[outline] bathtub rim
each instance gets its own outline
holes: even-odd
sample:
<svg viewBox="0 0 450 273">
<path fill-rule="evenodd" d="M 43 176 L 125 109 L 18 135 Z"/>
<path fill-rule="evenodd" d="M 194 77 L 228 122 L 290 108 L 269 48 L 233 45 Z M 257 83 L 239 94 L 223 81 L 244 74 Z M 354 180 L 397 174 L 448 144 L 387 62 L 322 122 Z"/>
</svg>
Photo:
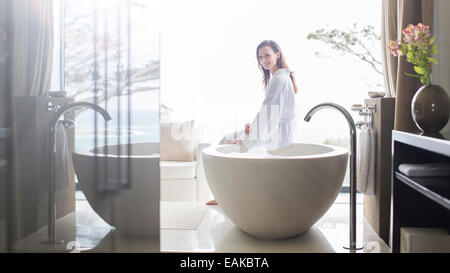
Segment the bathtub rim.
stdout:
<svg viewBox="0 0 450 273">
<path fill-rule="evenodd" d="M 252 155 L 244 155 L 237 153 L 223 153 L 216 150 L 219 148 L 229 146 L 242 146 L 239 144 L 230 144 L 216 145 L 205 148 L 202 152 L 204 156 L 208 156 L 212 157 L 221 158 L 253 160 L 286 160 L 305 159 L 324 158 L 331 157 L 340 156 L 345 154 L 350 155 L 350 151 L 343 147 L 332 145 L 317 143 L 296 142 L 292 144 L 303 144 L 321 146 L 333 149 L 331 151 L 317 154 L 306 155 L 288 156 L 273 155 L 269 153 L 269 156 L 259 157 Z"/>
<path fill-rule="evenodd" d="M 143 158 L 152 159 L 159 159 L 160 157 L 160 153 L 154 153 L 147 155 L 132 155 L 128 156 L 127 154 L 123 155 L 107 154 L 98 152 L 96 153 L 92 151 L 97 148 L 118 146 L 119 144 L 107 144 L 109 145 L 91 146 L 83 148 L 79 148 L 75 149 L 72 153 L 73 154 L 84 156 L 95 157 L 104 158 L 126 158 L 145 159 Z M 160 142 L 140 142 L 138 143 L 130 143 L 130 145 L 139 144 L 158 144 L 158 146 Z M 127 145 L 127 143 L 123 143 L 125 144 L 120 144 L 121 145 Z"/>
</svg>

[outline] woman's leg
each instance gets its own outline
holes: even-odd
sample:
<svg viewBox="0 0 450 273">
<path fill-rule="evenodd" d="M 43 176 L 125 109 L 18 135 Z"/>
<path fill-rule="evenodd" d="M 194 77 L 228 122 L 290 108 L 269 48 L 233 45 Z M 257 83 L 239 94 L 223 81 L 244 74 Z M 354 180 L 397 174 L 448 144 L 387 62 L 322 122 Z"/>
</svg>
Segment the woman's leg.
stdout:
<svg viewBox="0 0 450 273">
<path fill-rule="evenodd" d="M 219 145 L 227 144 L 226 143 L 226 141 L 231 140 L 241 140 L 245 138 L 245 134 L 244 130 L 240 130 L 226 135 L 220 140 Z"/>
<path fill-rule="evenodd" d="M 215 201 L 217 200 L 211 200 L 207 202 L 206 201 L 206 205 L 217 205 L 219 204 Z"/>
<path fill-rule="evenodd" d="M 236 140 L 241 139 L 244 135 L 244 131 L 242 130 L 240 130 L 224 136 L 224 137 L 220 140 L 219 145 L 227 144 L 225 143 L 229 140 Z M 206 201 L 206 205 L 218 205 L 218 204 L 216 200 L 211 200 L 207 202 Z"/>
</svg>

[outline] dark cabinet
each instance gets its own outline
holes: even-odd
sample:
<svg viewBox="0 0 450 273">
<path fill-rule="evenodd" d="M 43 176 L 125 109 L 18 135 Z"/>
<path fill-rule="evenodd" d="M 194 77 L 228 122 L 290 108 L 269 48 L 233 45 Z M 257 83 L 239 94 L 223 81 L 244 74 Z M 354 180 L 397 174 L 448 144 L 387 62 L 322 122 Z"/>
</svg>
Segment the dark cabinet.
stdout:
<svg viewBox="0 0 450 273">
<path fill-rule="evenodd" d="M 408 177 L 399 171 L 399 165 L 403 163 L 421 163 L 444 162 L 450 163 L 450 136 L 446 136 L 440 135 L 432 137 L 397 131 L 392 131 L 392 165 L 391 188 L 391 212 L 390 235 L 390 246 L 393 252 L 400 252 L 400 227 L 435 227 L 439 228 L 450 229 L 450 177 L 436 177 L 430 178 Z"/>
</svg>

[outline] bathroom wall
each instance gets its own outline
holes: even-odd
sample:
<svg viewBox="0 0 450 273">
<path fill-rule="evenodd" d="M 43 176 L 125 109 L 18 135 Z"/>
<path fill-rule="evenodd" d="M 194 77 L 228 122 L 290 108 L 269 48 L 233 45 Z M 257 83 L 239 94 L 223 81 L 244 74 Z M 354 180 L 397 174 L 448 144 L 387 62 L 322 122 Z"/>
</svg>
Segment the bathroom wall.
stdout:
<svg viewBox="0 0 450 273">
<path fill-rule="evenodd" d="M 15 107 L 14 111 L 17 130 L 17 137 L 15 138 L 17 145 L 17 162 L 20 172 L 15 182 L 20 184 L 20 192 L 16 193 L 21 199 L 21 213 L 23 236 L 27 235 L 46 225 L 48 220 L 48 191 L 49 169 L 48 152 L 50 149 L 47 142 L 51 114 L 47 109 L 47 104 L 49 100 L 55 105 L 63 105 L 73 101 L 73 98 L 53 98 L 30 96 L 25 97 L 15 97 L 14 105 Z M 71 177 L 70 181 L 55 181 L 56 185 L 56 215 L 57 219 L 62 217 L 75 210 L 75 187 L 73 170 L 70 165 L 68 170 L 63 170 L 70 173 Z M 74 133 L 74 129 L 66 129 L 68 138 L 73 143 Z M 69 144 L 69 151 L 73 151 L 73 144 Z M 61 171 L 56 168 L 56 172 Z"/>
<path fill-rule="evenodd" d="M 433 70 L 432 79 L 433 83 L 441 85 L 447 92 L 450 97 L 450 1 L 446 0 L 434 0 L 434 8 L 433 33 L 436 38 L 437 50 L 440 52 L 435 56 L 439 64 L 434 66 Z M 448 122 L 445 128 L 440 132 L 445 132 L 450 134 L 450 122 Z"/>
</svg>

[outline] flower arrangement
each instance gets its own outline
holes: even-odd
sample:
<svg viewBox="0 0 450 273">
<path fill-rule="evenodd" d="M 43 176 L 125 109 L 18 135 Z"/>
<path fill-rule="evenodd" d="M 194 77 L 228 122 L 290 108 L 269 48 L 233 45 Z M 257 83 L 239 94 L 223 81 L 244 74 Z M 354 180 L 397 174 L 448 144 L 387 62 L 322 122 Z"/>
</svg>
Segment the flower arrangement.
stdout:
<svg viewBox="0 0 450 273">
<path fill-rule="evenodd" d="M 0 28 L 0 63 L 4 63 L 6 62 L 7 50 L 7 37 L 5 32 L 3 32 Z"/>
<path fill-rule="evenodd" d="M 435 39 L 431 34 L 430 26 L 425 25 L 419 22 L 416 26 L 410 24 L 402 31 L 403 37 L 402 41 L 398 40 L 389 42 L 388 48 L 393 56 L 406 56 L 406 60 L 414 65 L 414 70 L 417 74 L 417 75 L 404 72 L 408 76 L 420 78 L 420 81 L 425 85 L 430 85 L 431 83 L 432 63 L 439 64 L 433 57 L 432 59 L 432 54 L 439 53 L 436 50 L 436 44 L 433 45 Z"/>
</svg>

